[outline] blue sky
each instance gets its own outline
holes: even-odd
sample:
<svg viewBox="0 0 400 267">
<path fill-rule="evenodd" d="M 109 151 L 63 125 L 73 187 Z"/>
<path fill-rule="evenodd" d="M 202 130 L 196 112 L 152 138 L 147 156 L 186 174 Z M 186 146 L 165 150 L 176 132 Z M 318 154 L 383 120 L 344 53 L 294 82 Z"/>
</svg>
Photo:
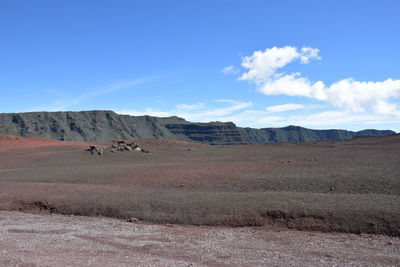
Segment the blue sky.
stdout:
<svg viewBox="0 0 400 267">
<path fill-rule="evenodd" d="M 400 15 L 400 2 L 395 0 L 367 1 L 281 1 L 235 0 L 169 1 L 85 1 L 1 0 L 0 5 L 0 73 L 1 112 L 52 111 L 110 109 L 122 114 L 166 116 L 177 115 L 191 121 L 234 121 L 238 126 L 263 127 L 278 127 L 293 124 L 317 129 L 338 128 L 357 130 L 369 128 L 400 130 Z"/>
</svg>

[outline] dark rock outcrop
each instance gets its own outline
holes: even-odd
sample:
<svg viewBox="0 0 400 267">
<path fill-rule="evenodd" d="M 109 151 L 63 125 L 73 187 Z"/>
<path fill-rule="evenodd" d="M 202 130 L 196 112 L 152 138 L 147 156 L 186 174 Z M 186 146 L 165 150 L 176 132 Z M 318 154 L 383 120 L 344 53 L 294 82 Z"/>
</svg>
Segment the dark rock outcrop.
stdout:
<svg viewBox="0 0 400 267">
<path fill-rule="evenodd" d="M 270 142 L 305 142 L 325 140 L 344 140 L 362 136 L 378 136 L 396 133 L 389 130 L 365 130 L 357 132 L 342 130 L 313 130 L 296 126 L 291 126 L 280 128 L 267 128 L 259 129 L 238 127 L 232 122 L 191 123 L 181 118 L 175 117 L 162 118 L 149 116 L 138 116 L 120 115 L 112 111 L 83 111 L 79 112 L 41 112 L 19 113 L 0 113 L 0 134 L 5 134 L 26 137 L 38 137 L 61 140 L 76 141 L 105 142 L 112 140 L 125 140 L 157 137 L 161 139 L 167 139 L 198 142 L 215 145 L 246 144 L 254 144 Z"/>
<path fill-rule="evenodd" d="M 190 140 L 205 143 L 218 145 L 231 144 L 239 144 L 248 143 L 242 135 L 238 127 L 234 123 L 230 122 L 225 123 L 217 122 L 212 122 L 208 123 L 194 123 L 166 124 L 165 127 L 171 132 L 180 138 L 184 139 L 189 138 Z"/>
</svg>

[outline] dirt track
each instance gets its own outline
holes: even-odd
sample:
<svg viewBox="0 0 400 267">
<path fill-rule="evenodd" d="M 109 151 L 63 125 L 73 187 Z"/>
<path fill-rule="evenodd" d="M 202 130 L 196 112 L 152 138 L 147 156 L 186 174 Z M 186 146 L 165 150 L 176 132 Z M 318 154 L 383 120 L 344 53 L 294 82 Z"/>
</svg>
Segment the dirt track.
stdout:
<svg viewBox="0 0 400 267">
<path fill-rule="evenodd" d="M 333 266 L 398 266 L 400 262 L 400 238 L 375 235 L 364 235 L 305 232 L 284 229 L 207 227 L 166 225 L 157 225 L 142 223 L 128 223 L 116 219 L 57 215 L 37 215 L 15 212 L 0 212 L 0 266 L 134 266 L 200 266 L 204 265 L 287 266 L 291 265 L 314 266 L 322 265 Z"/>
</svg>

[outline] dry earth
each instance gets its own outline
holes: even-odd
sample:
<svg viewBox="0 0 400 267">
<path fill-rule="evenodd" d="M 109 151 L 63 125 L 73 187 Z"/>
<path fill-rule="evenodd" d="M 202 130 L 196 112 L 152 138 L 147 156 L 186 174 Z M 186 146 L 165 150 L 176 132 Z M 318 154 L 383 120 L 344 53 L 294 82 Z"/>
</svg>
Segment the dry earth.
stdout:
<svg viewBox="0 0 400 267">
<path fill-rule="evenodd" d="M 171 225 L 158 225 L 143 223 L 128 223 L 116 219 L 57 215 L 36 215 L 17 212 L 4 212 L 0 213 L 0 266 L 199 266 L 210 265 L 217 266 L 230 265 L 255 266 L 400 266 L 400 238 L 377 235 L 366 235 L 310 232 L 284 229 L 254 228 L 247 227 L 241 228 L 183 226 Z"/>
<path fill-rule="evenodd" d="M 377 138 L 361 138 L 349 141 L 296 144 L 279 144 L 224 146 L 210 146 L 191 143 L 153 139 L 138 141 L 150 153 L 130 152 L 113 153 L 106 151 L 102 157 L 84 151 L 89 143 L 64 142 L 33 138 L 25 139 L 9 136 L 0 136 L 0 186 L 1 264 L 26 266 L 143 264 L 148 265 L 216 265 L 223 264 L 246 265 L 386 265 L 399 266 L 400 206 L 400 134 Z M 141 222 L 135 224 L 123 222 L 133 216 Z M 57 214 L 93 216 L 92 217 L 62 216 Z M 172 223 L 175 227 L 165 227 L 165 223 Z M 227 226 L 245 226 L 241 228 L 227 228 Z M 18 213 L 14 211 L 30 212 L 35 214 Z M 108 144 L 95 144 L 103 147 Z"/>
<path fill-rule="evenodd" d="M 270 225 L 307 230 L 386 234 L 400 237 L 400 135 L 373 138 L 362 138 L 349 141 L 335 142 L 225 146 L 210 146 L 191 143 L 150 139 L 138 142 L 151 153 L 129 152 L 112 153 L 107 150 L 102 157 L 84 151 L 89 143 L 64 142 L 34 138 L 24 139 L 7 136 L 0 136 L 0 209 L 7 210 L 34 211 L 41 210 L 56 213 L 123 218 L 135 217 L 152 222 L 199 225 L 240 226 L 257 226 Z"/>
</svg>

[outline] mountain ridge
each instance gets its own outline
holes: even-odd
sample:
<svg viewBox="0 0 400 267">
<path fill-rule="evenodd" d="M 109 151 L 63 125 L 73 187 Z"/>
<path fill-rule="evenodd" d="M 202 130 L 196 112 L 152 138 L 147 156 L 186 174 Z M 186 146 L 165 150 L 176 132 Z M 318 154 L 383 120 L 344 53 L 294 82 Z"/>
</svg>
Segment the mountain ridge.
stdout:
<svg viewBox="0 0 400 267">
<path fill-rule="evenodd" d="M 246 144 L 256 144 L 272 142 L 307 142 L 327 140 L 345 140 L 361 136 L 380 136 L 396 133 L 390 130 L 380 130 L 368 129 L 356 132 L 338 129 L 322 130 L 314 130 L 292 125 L 279 128 L 263 128 L 259 129 L 238 127 L 232 122 L 219 122 L 197 123 L 190 122 L 176 116 L 168 117 L 139 116 L 121 115 L 109 110 L 92 110 L 90 111 L 31 112 L 21 113 L 0 113 L 0 134 L 6 134 L 24 137 L 37 137 L 69 141 L 106 142 L 115 139 L 139 139 L 155 137 L 157 138 L 197 142 L 215 145 Z"/>
</svg>

